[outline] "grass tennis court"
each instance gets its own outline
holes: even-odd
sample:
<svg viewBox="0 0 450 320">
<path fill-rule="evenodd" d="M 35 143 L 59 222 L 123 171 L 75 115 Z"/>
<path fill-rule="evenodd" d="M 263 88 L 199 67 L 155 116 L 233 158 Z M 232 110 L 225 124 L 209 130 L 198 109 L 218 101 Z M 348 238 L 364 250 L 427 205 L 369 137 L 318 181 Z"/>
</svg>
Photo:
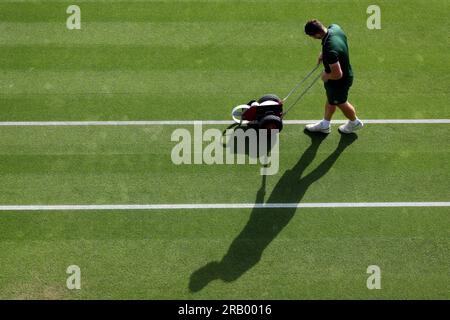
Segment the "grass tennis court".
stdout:
<svg viewBox="0 0 450 320">
<path fill-rule="evenodd" d="M 349 95 L 362 119 L 450 119 L 449 97 L 450 77 L 448 14 L 450 3 L 441 0 L 377 1 L 382 13 L 382 30 L 368 30 L 366 9 L 372 1 L 296 1 L 280 0 L 76 1 L 81 10 L 81 30 L 66 30 L 66 9 L 73 1 L 0 1 L 0 180 L 0 299 L 12 299 L 446 299 L 450 299 L 450 206 L 399 207 L 179 209 L 125 210 L 7 210 L 5 206 L 50 205 L 193 204 L 433 202 L 450 202 L 450 123 L 367 124 L 355 137 L 340 136 L 336 124 L 328 137 L 304 134 L 302 124 L 287 124 L 280 134 L 280 166 L 278 174 L 262 178 L 259 165 L 176 165 L 171 162 L 172 132 L 179 127 L 192 131 L 192 125 L 163 124 L 110 126 L 28 125 L 7 125 L 11 122 L 169 120 L 230 120 L 231 107 L 270 92 L 284 95 L 314 64 L 321 44 L 303 35 L 303 23 L 311 18 L 342 25 L 348 36 L 355 81 Z M 325 97 L 322 84 L 317 84 L 289 114 L 289 120 L 321 119 Z M 81 290 L 66 289 L 67 266 L 78 265 L 81 269 Z M 382 289 L 370 291 L 366 286 L 369 265 L 380 266 Z M 203 127 L 224 130 L 227 124 L 210 124 Z M 337 112 L 335 119 L 344 118 Z"/>
</svg>

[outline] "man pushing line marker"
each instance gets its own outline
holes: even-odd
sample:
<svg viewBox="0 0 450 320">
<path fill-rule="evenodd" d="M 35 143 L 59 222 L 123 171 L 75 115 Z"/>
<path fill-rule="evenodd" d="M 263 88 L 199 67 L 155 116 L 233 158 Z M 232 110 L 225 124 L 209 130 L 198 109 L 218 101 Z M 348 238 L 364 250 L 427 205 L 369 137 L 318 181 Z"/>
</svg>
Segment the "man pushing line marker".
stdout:
<svg viewBox="0 0 450 320">
<path fill-rule="evenodd" d="M 304 29 L 306 34 L 314 38 L 322 40 L 322 51 L 319 56 L 318 60 L 318 64 L 323 63 L 325 69 L 322 74 L 322 78 L 326 92 L 327 100 L 325 107 L 324 119 L 316 124 L 310 124 L 306 125 L 306 129 L 311 132 L 331 133 L 330 122 L 337 106 L 349 120 L 346 124 L 340 126 L 338 130 L 342 133 L 351 133 L 363 127 L 363 122 L 357 118 L 355 109 L 351 103 L 347 100 L 349 90 L 353 82 L 353 74 L 350 62 L 348 49 L 347 38 L 341 27 L 336 24 L 332 24 L 327 28 L 319 21 L 314 19 L 307 22 Z"/>
</svg>

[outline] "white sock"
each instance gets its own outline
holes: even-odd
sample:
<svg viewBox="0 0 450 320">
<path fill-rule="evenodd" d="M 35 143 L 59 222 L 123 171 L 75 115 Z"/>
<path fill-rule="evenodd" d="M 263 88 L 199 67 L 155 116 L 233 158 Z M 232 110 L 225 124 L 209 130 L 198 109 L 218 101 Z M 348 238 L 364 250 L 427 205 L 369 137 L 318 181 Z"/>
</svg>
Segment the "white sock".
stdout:
<svg viewBox="0 0 450 320">
<path fill-rule="evenodd" d="M 328 128 L 330 125 L 330 121 L 323 119 L 321 122 L 321 124 L 323 128 Z"/>
<path fill-rule="evenodd" d="M 356 125 L 358 123 L 359 119 L 356 117 L 357 118 L 353 121 L 351 121 L 349 122 L 353 125 Z"/>
</svg>

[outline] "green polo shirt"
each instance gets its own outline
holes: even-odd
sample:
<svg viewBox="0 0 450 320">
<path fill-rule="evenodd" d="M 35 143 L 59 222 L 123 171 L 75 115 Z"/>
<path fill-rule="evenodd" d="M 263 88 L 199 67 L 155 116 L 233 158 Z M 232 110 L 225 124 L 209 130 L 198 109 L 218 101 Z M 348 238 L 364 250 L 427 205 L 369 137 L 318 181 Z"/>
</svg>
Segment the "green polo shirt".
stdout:
<svg viewBox="0 0 450 320">
<path fill-rule="evenodd" d="M 347 38 L 341 27 L 336 24 L 333 24 L 328 27 L 328 32 L 326 36 L 322 39 L 322 46 L 323 64 L 326 72 L 330 74 L 331 70 L 329 65 L 335 63 L 339 61 L 343 74 L 342 78 L 338 80 L 329 80 L 337 85 L 340 84 L 347 84 L 352 82 L 353 78 L 353 74 L 350 62 L 349 55 L 349 51 L 347 42 Z"/>
</svg>

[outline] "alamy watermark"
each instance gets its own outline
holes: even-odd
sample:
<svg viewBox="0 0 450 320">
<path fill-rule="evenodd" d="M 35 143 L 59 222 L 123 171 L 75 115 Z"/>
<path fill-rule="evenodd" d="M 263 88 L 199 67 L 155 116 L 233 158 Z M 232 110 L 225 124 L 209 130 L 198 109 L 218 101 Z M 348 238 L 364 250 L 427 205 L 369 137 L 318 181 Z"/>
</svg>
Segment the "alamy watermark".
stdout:
<svg viewBox="0 0 450 320">
<path fill-rule="evenodd" d="M 366 25 L 368 29 L 372 30 L 377 29 L 381 29 L 381 10 L 379 6 L 377 5 L 371 5 L 367 7 L 366 13 L 370 15 L 367 19 Z"/>
<path fill-rule="evenodd" d="M 379 266 L 375 265 L 369 265 L 366 272 L 370 275 L 367 280 L 366 285 L 369 290 L 377 289 L 381 289 L 381 270 Z"/>
<path fill-rule="evenodd" d="M 71 15 L 66 19 L 66 25 L 67 29 L 72 30 L 77 30 L 81 29 L 81 10 L 79 6 L 75 5 L 71 5 L 67 7 L 66 13 Z"/>
<path fill-rule="evenodd" d="M 254 165 L 261 164 L 260 175 L 273 175 L 277 173 L 279 169 L 279 139 L 278 130 L 273 129 L 269 131 L 267 130 L 249 128 L 245 130 L 241 128 L 235 129 L 228 129 L 224 132 L 215 128 L 211 128 L 203 131 L 203 127 L 201 122 L 196 122 L 194 125 L 193 135 L 189 130 L 183 128 L 179 128 L 173 131 L 171 137 L 171 141 L 178 143 L 172 148 L 171 155 L 171 159 L 174 164 L 178 165 L 185 164 L 189 165 L 194 164 L 220 165 L 227 164 L 237 164 L 241 165 L 248 164 Z"/>
<path fill-rule="evenodd" d="M 79 266 L 75 265 L 71 265 L 66 269 L 66 273 L 70 275 L 69 276 L 66 281 L 66 285 L 69 290 L 72 290 L 77 289 L 77 290 L 81 289 L 81 270 Z"/>
</svg>

